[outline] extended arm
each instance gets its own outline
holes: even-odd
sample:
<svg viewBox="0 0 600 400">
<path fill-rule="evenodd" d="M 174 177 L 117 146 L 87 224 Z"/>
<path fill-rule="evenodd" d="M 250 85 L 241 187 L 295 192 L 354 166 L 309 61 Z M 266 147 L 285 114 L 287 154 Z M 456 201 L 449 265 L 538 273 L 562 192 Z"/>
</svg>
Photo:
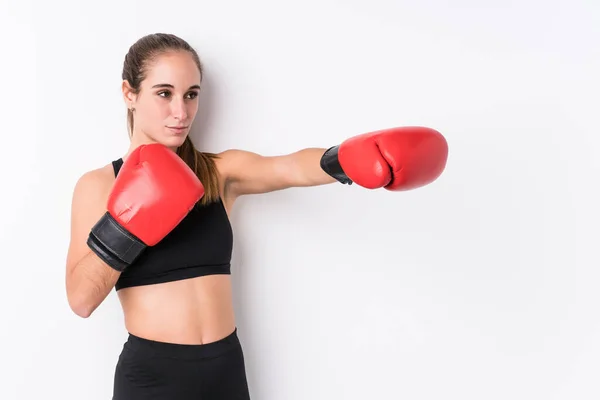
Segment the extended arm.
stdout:
<svg viewBox="0 0 600 400">
<path fill-rule="evenodd" d="M 229 191 L 236 197 L 241 195 L 265 193 L 293 187 L 305 187 L 322 185 L 337 182 L 320 167 L 320 160 L 326 149 L 322 148 L 306 148 L 289 154 L 274 156 L 264 156 L 251 152 L 240 150 L 228 150 L 222 154 L 224 174 Z"/>
<path fill-rule="evenodd" d="M 294 187 L 316 186 L 336 182 L 347 184 L 354 183 L 368 189 L 384 188 L 391 191 L 411 190 L 429 184 L 438 178 L 445 168 L 448 155 L 448 146 L 444 137 L 435 130 L 423 127 L 399 127 L 365 133 L 351 137 L 341 143 L 327 148 L 306 148 L 291 154 L 276 156 L 263 156 L 250 152 L 238 150 L 230 150 L 223 153 L 223 169 L 228 188 L 234 196 L 249 194 L 262 193 Z"/>
</svg>

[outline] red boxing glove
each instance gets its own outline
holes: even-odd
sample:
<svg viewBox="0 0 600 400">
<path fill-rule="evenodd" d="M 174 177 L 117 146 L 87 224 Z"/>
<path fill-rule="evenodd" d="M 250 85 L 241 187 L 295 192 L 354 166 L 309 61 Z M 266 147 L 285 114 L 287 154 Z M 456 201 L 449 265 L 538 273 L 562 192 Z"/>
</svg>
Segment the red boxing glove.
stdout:
<svg viewBox="0 0 600 400">
<path fill-rule="evenodd" d="M 88 245 L 102 260 L 118 271 L 122 271 L 136 260 L 146 247 L 155 245 L 174 229 L 204 195 L 204 187 L 195 174 L 175 152 L 160 144 L 152 144 L 138 146 L 125 161 L 115 181 L 108 200 L 107 212 L 94 226 L 89 234 Z"/>
<path fill-rule="evenodd" d="M 353 182 L 368 189 L 383 188 L 393 191 L 400 191 L 409 190 L 424 186 L 436 180 L 441 174 L 445 168 L 448 155 L 448 145 L 444 137 L 436 130 L 423 127 L 399 127 L 362 134 L 345 140 L 342 144 L 330 148 L 326 151 L 321 159 L 321 166 L 324 171 L 342 183 L 349 184 Z"/>
</svg>

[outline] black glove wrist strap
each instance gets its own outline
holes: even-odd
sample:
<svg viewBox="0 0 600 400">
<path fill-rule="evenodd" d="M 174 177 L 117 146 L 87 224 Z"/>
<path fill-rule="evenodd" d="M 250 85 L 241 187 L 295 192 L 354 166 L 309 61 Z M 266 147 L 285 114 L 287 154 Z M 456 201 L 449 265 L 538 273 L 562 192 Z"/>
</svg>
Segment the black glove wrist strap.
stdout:
<svg viewBox="0 0 600 400">
<path fill-rule="evenodd" d="M 351 185 L 353 183 L 351 179 L 346 175 L 341 166 L 339 162 L 338 155 L 339 145 L 328 148 L 325 152 L 321 158 L 320 163 L 321 168 L 329 175 L 337 180 L 343 184 L 347 184 Z"/>
</svg>

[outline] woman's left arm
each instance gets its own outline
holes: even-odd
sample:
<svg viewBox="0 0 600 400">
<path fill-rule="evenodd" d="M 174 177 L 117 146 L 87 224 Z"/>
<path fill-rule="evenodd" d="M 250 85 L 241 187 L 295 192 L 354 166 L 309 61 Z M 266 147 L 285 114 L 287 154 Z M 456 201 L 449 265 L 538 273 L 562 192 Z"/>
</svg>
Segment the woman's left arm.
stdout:
<svg viewBox="0 0 600 400">
<path fill-rule="evenodd" d="M 431 128 L 411 126 L 393 128 L 365 133 L 348 138 L 340 144 L 327 148 L 307 148 L 290 154 L 277 156 L 263 156 L 250 152 L 238 150 L 230 150 L 222 153 L 221 170 L 230 193 L 235 196 L 262 193 L 293 187 L 302 187 L 322 185 L 338 181 L 344 184 L 354 183 L 364 188 L 371 189 L 384 188 L 391 191 L 403 191 L 415 189 L 429 184 L 437 179 L 445 168 L 448 156 L 448 143 L 442 134 Z"/>
<path fill-rule="evenodd" d="M 305 187 L 329 184 L 337 181 L 324 171 L 319 163 L 326 150 L 325 148 L 305 148 L 290 154 L 271 156 L 265 156 L 242 150 L 227 150 L 221 154 L 224 175 L 229 192 L 235 196 L 265 193 L 295 187 Z"/>
</svg>

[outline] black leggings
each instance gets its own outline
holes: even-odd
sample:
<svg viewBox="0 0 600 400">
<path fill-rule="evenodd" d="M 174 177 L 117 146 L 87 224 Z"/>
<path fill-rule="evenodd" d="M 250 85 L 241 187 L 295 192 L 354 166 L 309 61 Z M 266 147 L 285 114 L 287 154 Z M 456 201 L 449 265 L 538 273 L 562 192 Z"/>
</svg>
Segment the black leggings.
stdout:
<svg viewBox="0 0 600 400">
<path fill-rule="evenodd" d="M 138 337 L 130 334 L 117 363 L 115 374 L 113 400 L 149 400 L 153 399 L 172 400 L 250 400 L 245 370 L 244 358 L 241 345 L 238 338 L 237 329 L 228 336 L 218 341 L 200 345 L 186 345 L 158 342 Z"/>
</svg>

